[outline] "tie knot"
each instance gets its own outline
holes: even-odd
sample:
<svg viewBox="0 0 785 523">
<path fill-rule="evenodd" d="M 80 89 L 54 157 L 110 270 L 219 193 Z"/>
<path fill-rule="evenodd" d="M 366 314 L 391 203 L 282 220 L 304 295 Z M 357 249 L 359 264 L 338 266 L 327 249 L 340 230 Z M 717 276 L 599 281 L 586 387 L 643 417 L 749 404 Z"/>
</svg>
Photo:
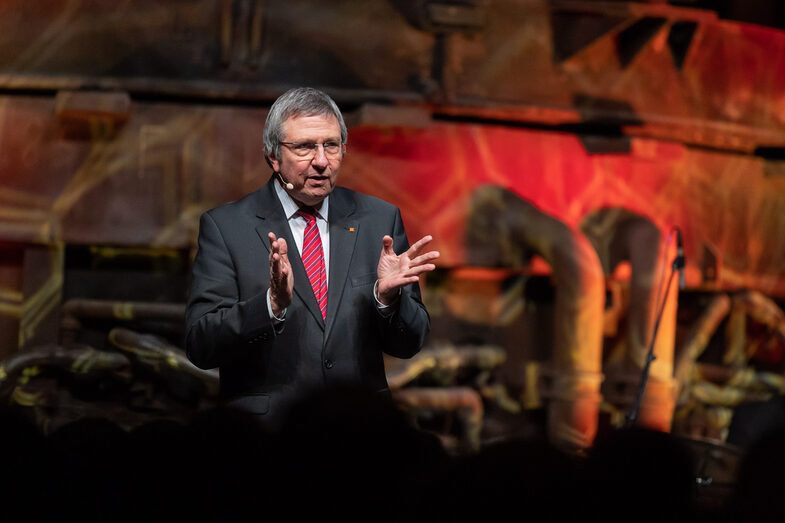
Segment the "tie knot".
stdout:
<svg viewBox="0 0 785 523">
<path fill-rule="evenodd" d="M 311 208 L 302 208 L 297 211 L 297 214 L 305 219 L 309 224 L 315 221 L 316 219 L 314 210 Z"/>
</svg>

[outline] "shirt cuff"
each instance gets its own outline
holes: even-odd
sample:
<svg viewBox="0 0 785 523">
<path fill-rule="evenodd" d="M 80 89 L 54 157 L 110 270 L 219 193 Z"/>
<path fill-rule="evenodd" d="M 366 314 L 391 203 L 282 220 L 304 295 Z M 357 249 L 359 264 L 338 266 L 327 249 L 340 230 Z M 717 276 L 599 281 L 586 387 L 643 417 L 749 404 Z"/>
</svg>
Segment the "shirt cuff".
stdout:
<svg viewBox="0 0 785 523">
<path fill-rule="evenodd" d="M 280 317 L 275 316 L 272 311 L 270 295 L 270 291 L 268 288 L 266 295 L 268 314 L 271 319 L 273 326 L 278 326 L 284 323 L 287 308 L 282 309 Z"/>
<path fill-rule="evenodd" d="M 387 318 L 393 315 L 397 308 L 399 302 L 399 298 L 389 305 L 386 305 L 381 302 L 378 297 L 377 286 L 378 288 L 378 279 L 374 285 L 373 292 L 374 298 L 376 302 L 376 306 L 378 311 L 383 317 Z M 398 292 L 398 298 L 401 294 L 401 290 L 399 287 Z"/>
</svg>

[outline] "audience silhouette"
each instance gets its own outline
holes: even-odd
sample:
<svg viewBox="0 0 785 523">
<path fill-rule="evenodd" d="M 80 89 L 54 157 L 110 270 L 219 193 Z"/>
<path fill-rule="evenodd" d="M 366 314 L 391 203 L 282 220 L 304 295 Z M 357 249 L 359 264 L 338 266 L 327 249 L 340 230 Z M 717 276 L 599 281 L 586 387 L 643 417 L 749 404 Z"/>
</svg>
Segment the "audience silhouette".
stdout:
<svg viewBox="0 0 785 523">
<path fill-rule="evenodd" d="M 458 453 L 447 450 L 438 437 L 420 429 L 389 397 L 353 387 L 338 387 L 309 394 L 293 405 L 274 431 L 248 413 L 220 407 L 200 412 L 187 423 L 160 419 L 126 431 L 109 419 L 89 418 L 75 420 L 48 434 L 18 411 L 7 407 L 0 409 L 0 443 L 4 447 L 5 511 L 12 521 L 210 521 L 441 522 L 528 520 L 533 521 L 721 521 L 760 522 L 785 521 L 785 485 L 778 478 L 785 465 L 785 430 L 772 432 L 749 448 L 732 494 L 720 511 L 702 509 L 696 495 L 694 456 L 680 439 L 670 434 L 642 429 L 625 429 L 605 434 L 583 455 L 567 454 L 543 439 L 521 438 L 490 442 L 477 451 Z"/>
</svg>

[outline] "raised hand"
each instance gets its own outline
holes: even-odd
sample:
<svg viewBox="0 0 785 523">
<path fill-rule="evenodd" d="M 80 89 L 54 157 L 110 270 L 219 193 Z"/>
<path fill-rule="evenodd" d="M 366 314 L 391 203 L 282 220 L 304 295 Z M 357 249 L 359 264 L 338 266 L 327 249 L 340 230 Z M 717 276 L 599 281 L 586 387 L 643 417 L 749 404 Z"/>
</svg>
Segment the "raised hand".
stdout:
<svg viewBox="0 0 785 523">
<path fill-rule="evenodd" d="M 398 256 L 393 250 L 393 238 L 385 234 L 377 270 L 378 285 L 377 292 L 379 300 L 385 305 L 389 305 L 397 298 L 400 288 L 408 284 L 419 281 L 419 275 L 435 269 L 435 264 L 429 263 L 439 257 L 439 251 L 430 251 L 420 254 L 423 249 L 433 238 L 428 234 L 416 242 L 406 251 Z"/>
<path fill-rule="evenodd" d="M 288 249 L 286 240 L 283 238 L 276 238 L 275 233 L 269 232 L 268 237 L 270 244 L 270 253 L 269 257 L 270 269 L 270 304 L 274 315 L 279 317 L 281 313 L 292 301 L 294 279 L 291 266 L 288 257 Z"/>
</svg>

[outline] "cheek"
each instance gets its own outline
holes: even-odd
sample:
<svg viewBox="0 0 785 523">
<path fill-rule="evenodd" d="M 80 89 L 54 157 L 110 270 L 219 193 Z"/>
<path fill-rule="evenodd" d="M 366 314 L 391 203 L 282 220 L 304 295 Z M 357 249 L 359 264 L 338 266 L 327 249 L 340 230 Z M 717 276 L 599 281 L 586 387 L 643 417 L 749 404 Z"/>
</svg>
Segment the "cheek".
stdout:
<svg viewBox="0 0 785 523">
<path fill-rule="evenodd" d="M 332 164 L 331 165 L 331 179 L 335 180 L 335 178 L 337 178 L 339 172 L 342 165 L 341 161 L 336 162 L 338 163 Z"/>
<path fill-rule="evenodd" d="M 296 163 L 289 163 L 282 166 L 285 170 L 288 175 L 294 178 L 300 178 L 304 177 L 305 170 L 302 167 L 302 166 Z"/>
</svg>

